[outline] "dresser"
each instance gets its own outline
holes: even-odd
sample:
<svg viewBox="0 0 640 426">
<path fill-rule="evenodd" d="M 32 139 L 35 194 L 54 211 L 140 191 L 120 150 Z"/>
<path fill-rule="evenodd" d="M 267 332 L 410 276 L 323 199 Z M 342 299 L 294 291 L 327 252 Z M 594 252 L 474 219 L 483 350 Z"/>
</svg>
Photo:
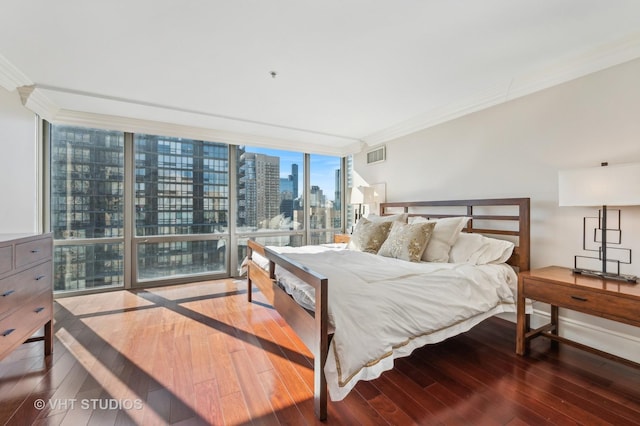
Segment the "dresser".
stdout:
<svg viewBox="0 0 640 426">
<path fill-rule="evenodd" d="M 53 242 L 51 234 L 0 234 L 0 361 L 24 342 L 44 341 L 44 352 L 47 356 L 53 352 L 53 315 L 52 260 Z M 44 326 L 44 336 L 31 338 L 34 334 Z"/>
</svg>

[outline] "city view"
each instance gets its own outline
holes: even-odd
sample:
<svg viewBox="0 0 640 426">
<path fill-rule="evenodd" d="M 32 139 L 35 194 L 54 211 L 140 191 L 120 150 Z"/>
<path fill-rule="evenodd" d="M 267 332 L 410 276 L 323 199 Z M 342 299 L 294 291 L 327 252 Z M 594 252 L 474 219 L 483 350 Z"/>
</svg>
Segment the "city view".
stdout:
<svg viewBox="0 0 640 426">
<path fill-rule="evenodd" d="M 240 263 L 246 254 L 246 239 L 253 238 L 270 245 L 295 245 L 331 242 L 334 233 L 342 229 L 341 193 L 342 183 L 341 158 L 310 154 L 308 163 L 310 180 L 307 190 L 304 180 L 305 154 L 187 139 L 139 134 L 132 135 L 134 158 L 133 172 L 125 170 L 125 133 L 66 126 L 51 126 L 51 146 L 50 222 L 55 241 L 55 289 L 59 291 L 123 285 L 125 262 L 131 262 L 138 282 L 199 274 L 235 275 L 229 265 Z M 132 223 L 134 257 L 125 259 L 125 223 Z M 131 214 L 126 209 L 125 178 L 132 175 Z M 235 182 L 235 192 L 231 194 L 231 182 Z M 231 241 L 237 241 L 236 248 L 230 246 Z M 236 229 L 232 239 L 231 229 Z"/>
</svg>

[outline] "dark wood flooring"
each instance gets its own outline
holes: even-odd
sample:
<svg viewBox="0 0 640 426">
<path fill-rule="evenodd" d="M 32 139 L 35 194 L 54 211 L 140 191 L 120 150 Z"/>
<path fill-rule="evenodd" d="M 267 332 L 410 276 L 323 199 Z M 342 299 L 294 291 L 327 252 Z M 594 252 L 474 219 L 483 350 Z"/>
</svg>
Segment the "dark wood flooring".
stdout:
<svg viewBox="0 0 640 426">
<path fill-rule="evenodd" d="M 246 285 L 241 281 L 227 280 L 135 291 L 124 291 L 59 299 L 55 303 L 55 354 L 44 359 L 41 342 L 26 344 L 0 362 L 0 424 L 21 425 L 199 425 L 291 425 L 320 424 L 313 415 L 311 359 L 301 343 L 274 310 L 260 302 L 262 296 L 256 293 L 254 304 L 246 303 Z M 546 339 L 535 339 L 530 358 L 515 356 L 515 324 L 495 318 L 487 320 L 469 332 L 436 345 L 425 347 L 396 362 L 396 368 L 373 381 L 359 383 L 343 402 L 330 402 L 328 425 L 441 425 L 541 425 L 546 424 L 623 425 L 640 424 L 640 370 L 564 345 L 554 350 Z"/>
</svg>

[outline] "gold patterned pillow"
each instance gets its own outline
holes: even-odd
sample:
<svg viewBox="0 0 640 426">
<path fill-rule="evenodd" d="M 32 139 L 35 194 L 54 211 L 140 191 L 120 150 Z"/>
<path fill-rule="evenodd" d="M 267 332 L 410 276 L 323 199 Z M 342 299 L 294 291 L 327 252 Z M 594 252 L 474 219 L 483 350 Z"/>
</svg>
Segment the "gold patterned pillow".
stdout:
<svg viewBox="0 0 640 426">
<path fill-rule="evenodd" d="M 362 217 L 357 223 L 349 242 L 348 249 L 366 252 L 376 254 L 386 239 L 392 224 L 392 222 L 372 222 Z"/>
<path fill-rule="evenodd" d="M 378 252 L 379 255 L 414 262 L 419 262 L 423 254 L 432 235 L 435 224 L 434 222 L 429 222 L 409 225 L 398 222 L 394 222 L 387 238 Z"/>
</svg>

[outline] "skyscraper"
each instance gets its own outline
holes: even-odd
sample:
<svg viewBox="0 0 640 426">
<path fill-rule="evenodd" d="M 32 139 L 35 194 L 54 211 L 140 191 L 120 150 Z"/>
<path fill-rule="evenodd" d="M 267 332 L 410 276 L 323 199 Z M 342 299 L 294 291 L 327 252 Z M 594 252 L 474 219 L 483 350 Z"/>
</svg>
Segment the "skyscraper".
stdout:
<svg viewBox="0 0 640 426">
<path fill-rule="evenodd" d="M 293 198 L 294 200 L 298 198 L 299 197 L 298 190 L 298 181 L 299 177 L 298 174 L 298 165 L 296 164 L 292 164 L 292 171 L 291 178 L 293 182 Z"/>
<path fill-rule="evenodd" d="M 281 200 L 280 207 L 280 211 L 285 217 L 290 219 L 293 218 L 293 182 L 292 177 L 290 174 L 287 178 L 280 178 L 280 196 Z"/>
<path fill-rule="evenodd" d="M 51 183 L 51 229 L 58 240 L 116 238 L 124 236 L 123 208 L 124 210 L 124 134 L 120 132 L 63 126 L 52 126 L 51 162 L 52 166 Z M 124 245 L 119 243 L 95 244 L 80 244 L 57 246 L 54 252 L 55 266 L 54 271 L 54 290 L 92 288 L 123 283 L 123 267 Z"/>
<path fill-rule="evenodd" d="M 335 181 L 334 186 L 335 184 L 334 203 L 334 210 L 340 210 L 342 205 L 341 200 L 341 170 L 336 168 L 335 173 Z"/>
<path fill-rule="evenodd" d="M 248 227 L 269 228 L 269 221 L 280 214 L 280 179 L 279 175 L 280 163 L 280 158 L 263 154 L 244 152 L 240 155 L 239 167 L 241 171 L 240 184 L 241 196 L 244 196 L 243 204 L 244 216 L 242 225 Z"/>
</svg>

